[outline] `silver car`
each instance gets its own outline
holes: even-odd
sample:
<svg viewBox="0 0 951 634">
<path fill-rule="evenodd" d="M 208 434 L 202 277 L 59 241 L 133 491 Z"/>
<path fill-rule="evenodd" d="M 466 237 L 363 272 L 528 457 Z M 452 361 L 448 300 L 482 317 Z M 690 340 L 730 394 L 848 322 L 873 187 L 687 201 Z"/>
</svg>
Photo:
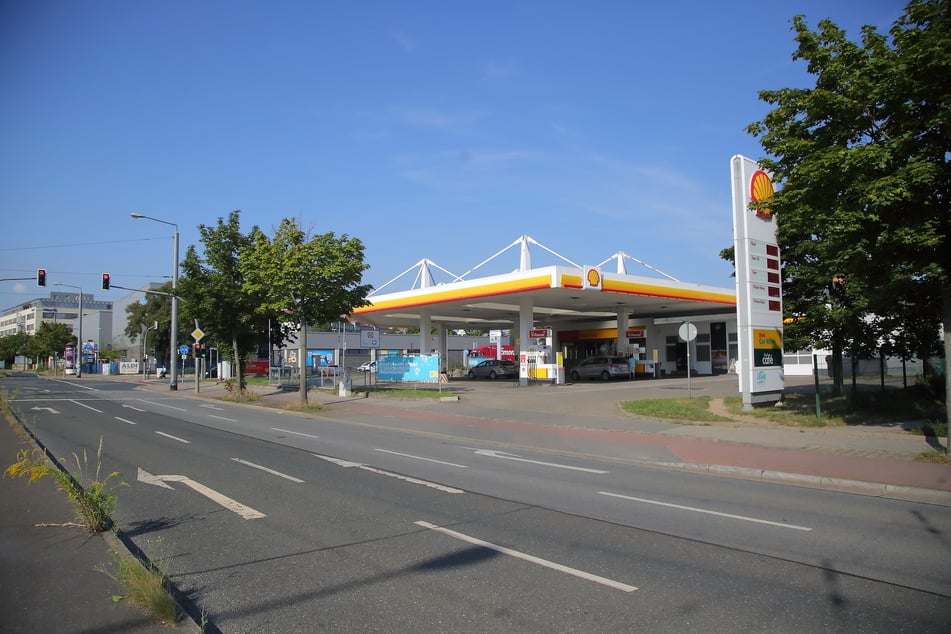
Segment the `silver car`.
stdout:
<svg viewBox="0 0 951 634">
<path fill-rule="evenodd" d="M 587 358 L 571 369 L 569 375 L 572 380 L 589 379 L 595 379 L 608 380 L 614 378 L 630 378 L 630 369 L 626 359 L 622 357 L 595 356 Z"/>
<path fill-rule="evenodd" d="M 515 378 L 519 375 L 514 362 L 507 360 L 488 359 L 469 369 L 468 376 L 469 379 L 484 378 L 492 379 L 501 378 Z"/>
</svg>

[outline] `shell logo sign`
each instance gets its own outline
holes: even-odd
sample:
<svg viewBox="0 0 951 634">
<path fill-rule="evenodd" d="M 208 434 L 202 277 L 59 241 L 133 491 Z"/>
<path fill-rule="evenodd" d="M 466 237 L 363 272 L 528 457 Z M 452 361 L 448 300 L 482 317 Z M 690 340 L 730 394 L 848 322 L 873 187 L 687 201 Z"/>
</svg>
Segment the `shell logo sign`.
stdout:
<svg viewBox="0 0 951 634">
<path fill-rule="evenodd" d="M 600 290 L 602 285 L 602 279 L 600 271 L 597 267 L 585 267 L 584 276 L 584 288 L 589 289 Z"/>
<path fill-rule="evenodd" d="M 750 183 L 750 194 L 751 200 L 755 203 L 763 202 L 764 204 L 755 208 L 755 212 L 756 216 L 767 220 L 772 220 L 772 212 L 768 205 L 769 201 L 774 194 L 774 188 L 769 176 L 764 170 L 757 170 L 752 176 Z"/>
</svg>

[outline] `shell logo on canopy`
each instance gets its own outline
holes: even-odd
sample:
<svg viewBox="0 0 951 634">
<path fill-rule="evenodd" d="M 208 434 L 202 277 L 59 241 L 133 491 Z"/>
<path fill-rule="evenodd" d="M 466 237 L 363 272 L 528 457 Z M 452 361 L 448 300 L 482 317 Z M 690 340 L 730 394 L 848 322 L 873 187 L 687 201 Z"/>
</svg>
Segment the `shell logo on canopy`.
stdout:
<svg viewBox="0 0 951 634">
<path fill-rule="evenodd" d="M 585 267 L 584 278 L 584 289 L 590 289 L 601 290 L 602 280 L 600 271 L 597 267 Z"/>
<path fill-rule="evenodd" d="M 774 193 L 774 187 L 768 174 L 762 170 L 757 170 L 752 176 L 750 183 L 750 195 L 753 202 L 756 203 L 762 202 L 767 204 L 755 207 L 755 212 L 756 216 L 767 220 L 771 220 L 773 214 L 768 204 Z"/>
</svg>

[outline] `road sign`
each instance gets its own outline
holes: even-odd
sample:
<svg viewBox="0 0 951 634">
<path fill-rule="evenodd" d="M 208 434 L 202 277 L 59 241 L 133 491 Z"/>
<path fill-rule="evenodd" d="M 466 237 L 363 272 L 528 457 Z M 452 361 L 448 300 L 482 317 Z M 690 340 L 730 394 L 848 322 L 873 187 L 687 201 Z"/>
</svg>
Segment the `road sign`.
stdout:
<svg viewBox="0 0 951 634">
<path fill-rule="evenodd" d="M 201 329 L 196 327 L 196 328 L 191 334 L 191 335 L 197 343 L 199 341 L 204 337 L 205 334 Z"/>
<path fill-rule="evenodd" d="M 692 341 L 696 338 L 697 334 L 697 327 L 693 323 L 689 322 L 685 322 L 680 326 L 679 331 L 678 330 L 680 339 L 687 342 Z"/>
<path fill-rule="evenodd" d="M 189 346 L 184 344 L 182 345 L 181 345 L 179 349 L 179 353 L 182 355 L 187 355 L 189 351 Z"/>
</svg>

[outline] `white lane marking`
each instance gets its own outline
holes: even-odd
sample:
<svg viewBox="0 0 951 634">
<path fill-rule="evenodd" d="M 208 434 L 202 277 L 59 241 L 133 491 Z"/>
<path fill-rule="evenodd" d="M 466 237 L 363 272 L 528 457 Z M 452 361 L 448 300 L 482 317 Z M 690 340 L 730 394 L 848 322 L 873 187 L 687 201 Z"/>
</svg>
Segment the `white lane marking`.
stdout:
<svg viewBox="0 0 951 634">
<path fill-rule="evenodd" d="M 311 438 L 317 439 L 320 437 L 315 435 L 278 428 L 272 428 L 272 430 L 284 433 L 306 437 Z"/>
<path fill-rule="evenodd" d="M 142 402 L 153 405 L 164 407 L 175 410 L 184 412 L 188 411 L 188 410 L 158 402 L 149 401 L 144 399 L 140 399 Z"/>
<path fill-rule="evenodd" d="M 132 406 L 133 405 L 123 404 L 122 407 L 131 409 L 138 412 L 144 412 L 148 410 L 146 410 Z"/>
<path fill-rule="evenodd" d="M 345 468 L 351 468 L 364 466 L 360 463 L 352 462 L 327 456 L 316 454 L 310 454 L 319 458 Z"/>
<path fill-rule="evenodd" d="M 727 518 L 802 531 L 812 531 L 812 528 L 791 524 L 732 514 L 694 507 L 686 506 L 642 498 L 607 492 L 601 491 L 598 494 L 633 501 L 646 503 L 665 507 L 711 515 Z"/>
<path fill-rule="evenodd" d="M 638 591 L 637 587 L 586 572 L 498 545 L 455 531 L 448 529 L 423 521 L 416 521 L 415 524 L 460 540 L 475 545 L 490 549 L 500 553 L 520 559 L 558 571 L 619 590 L 626 592 Z"/>
<path fill-rule="evenodd" d="M 102 410 L 100 410 L 80 402 L 70 399 L 69 398 L 69 402 L 71 402 L 77 405 L 81 406 L 98 413 L 102 413 Z"/>
<path fill-rule="evenodd" d="M 136 425 L 136 423 L 134 422 L 121 417 L 116 416 L 115 418 L 120 421 L 131 425 Z"/>
<path fill-rule="evenodd" d="M 573 466 L 569 465 L 539 461 L 519 457 L 519 456 L 505 452 L 494 450 L 479 449 L 474 451 L 476 454 L 494 457 L 508 460 L 564 469 L 597 474 L 605 474 L 610 473 L 607 471 Z"/>
<path fill-rule="evenodd" d="M 202 404 L 201 407 L 207 408 L 219 411 L 224 411 L 224 408 L 219 407 L 213 404 Z"/>
<path fill-rule="evenodd" d="M 239 463 L 265 472 L 291 481 L 297 483 L 304 483 L 305 481 L 297 478 L 248 461 L 236 457 L 231 459 Z"/>
<path fill-rule="evenodd" d="M 376 448 L 375 451 L 395 455 L 409 458 L 424 461 L 460 468 L 469 468 L 468 466 L 419 456 L 383 449 Z"/>
<path fill-rule="evenodd" d="M 257 519 L 266 517 L 266 515 L 254 509 L 239 503 L 231 498 L 195 481 L 185 476 L 177 475 L 153 475 L 138 467 L 137 479 L 141 482 L 175 490 L 164 482 L 179 482 L 202 494 L 226 509 L 231 511 L 246 519 Z"/>
<path fill-rule="evenodd" d="M 52 414 L 56 414 L 60 413 L 59 411 L 51 407 L 32 407 L 31 410 L 40 411 L 47 411 Z"/>
<path fill-rule="evenodd" d="M 190 441 L 159 431 L 155 431 L 156 434 L 166 437 L 185 444 L 190 444 Z"/>
<path fill-rule="evenodd" d="M 209 417 L 221 420 L 232 422 L 238 422 L 238 420 L 236 419 L 227 418 L 222 416 L 213 415 L 209 414 Z"/>
<path fill-rule="evenodd" d="M 345 468 L 356 468 L 380 475 L 390 477 L 410 483 L 424 486 L 448 493 L 459 494 L 464 493 L 463 490 L 450 487 L 436 483 L 386 471 L 364 464 L 346 461 L 318 454 L 311 454 L 314 456 Z"/>
</svg>

